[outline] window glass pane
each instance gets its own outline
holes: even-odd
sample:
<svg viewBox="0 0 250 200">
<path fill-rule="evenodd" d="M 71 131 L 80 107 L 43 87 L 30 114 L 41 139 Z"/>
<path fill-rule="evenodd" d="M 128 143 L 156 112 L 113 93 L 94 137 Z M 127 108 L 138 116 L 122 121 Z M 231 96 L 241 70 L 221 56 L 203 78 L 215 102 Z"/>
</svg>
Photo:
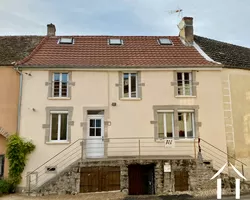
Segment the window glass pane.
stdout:
<svg viewBox="0 0 250 200">
<path fill-rule="evenodd" d="M 60 136 L 60 140 L 67 140 L 67 115 L 69 114 L 61 114 L 61 128 L 60 132 L 61 130 Z"/>
<path fill-rule="evenodd" d="M 96 127 L 101 127 L 101 119 L 96 119 Z"/>
<path fill-rule="evenodd" d="M 124 95 L 123 93 L 124 97 L 129 97 L 129 77 L 128 79 L 129 74 L 128 73 L 124 73 L 123 76 L 123 85 L 124 89 L 123 87 L 124 91 Z"/>
<path fill-rule="evenodd" d="M 101 128 L 96 128 L 96 136 L 101 136 Z"/>
<path fill-rule="evenodd" d="M 90 136 L 95 136 L 95 128 L 90 128 L 89 133 Z"/>
<path fill-rule="evenodd" d="M 182 77 L 182 73 L 177 73 L 177 81 L 178 95 L 183 95 L 184 94 L 183 91 L 184 93 L 183 86 Z"/>
<path fill-rule="evenodd" d="M 62 97 L 67 97 L 67 87 L 68 77 L 68 73 L 62 73 Z"/>
<path fill-rule="evenodd" d="M 190 81 L 185 81 L 185 95 L 191 95 L 191 86 Z"/>
<path fill-rule="evenodd" d="M 90 119 L 90 127 L 95 127 L 95 119 Z"/>
<path fill-rule="evenodd" d="M 184 113 L 178 113 L 178 121 L 179 133 L 179 137 L 185 137 L 185 133 L 184 118 Z"/>
<path fill-rule="evenodd" d="M 62 73 L 62 81 L 63 83 L 67 83 L 68 79 L 68 73 Z"/>
<path fill-rule="evenodd" d="M 51 140 L 58 140 L 58 114 L 51 114 L 52 120 L 51 135 Z"/>
<path fill-rule="evenodd" d="M 137 91 L 136 78 L 137 74 L 136 73 L 132 73 L 131 76 L 131 97 L 136 97 L 136 89 Z"/>
<path fill-rule="evenodd" d="M 58 81 L 54 81 L 53 86 L 53 96 L 55 97 L 59 97 L 59 93 L 60 87 L 59 89 L 60 85 L 60 82 Z"/>
<path fill-rule="evenodd" d="M 184 73 L 184 80 L 190 80 L 190 75 L 189 77 L 190 73 Z"/>
<path fill-rule="evenodd" d="M 160 138 L 164 138 L 164 123 L 163 121 L 164 117 L 163 119 L 164 113 L 158 113 L 158 137 Z"/>
<path fill-rule="evenodd" d="M 54 81 L 59 81 L 60 79 L 60 73 L 54 73 Z"/>
<path fill-rule="evenodd" d="M 177 73 L 177 81 L 181 81 L 182 79 L 182 73 Z"/>
<path fill-rule="evenodd" d="M 187 137 L 193 137 L 194 136 L 193 127 L 193 116 L 192 118 L 193 113 L 186 113 L 186 119 L 187 123 L 186 121 L 187 133 Z"/>
<path fill-rule="evenodd" d="M 173 118 L 173 113 L 166 113 L 166 118 L 167 132 L 167 137 L 173 137 L 173 125 L 172 122 L 173 124 L 172 116 Z"/>
<path fill-rule="evenodd" d="M 183 95 L 184 94 L 184 90 L 182 86 L 178 86 L 178 95 Z"/>
</svg>

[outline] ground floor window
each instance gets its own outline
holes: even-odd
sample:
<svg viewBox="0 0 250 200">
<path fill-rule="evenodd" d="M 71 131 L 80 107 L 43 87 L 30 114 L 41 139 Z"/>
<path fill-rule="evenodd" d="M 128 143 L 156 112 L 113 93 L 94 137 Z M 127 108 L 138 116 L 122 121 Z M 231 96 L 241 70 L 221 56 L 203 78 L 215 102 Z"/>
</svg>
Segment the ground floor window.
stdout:
<svg viewBox="0 0 250 200">
<path fill-rule="evenodd" d="M 0 178 L 3 177 L 4 173 L 4 155 L 0 155 Z"/>
<path fill-rule="evenodd" d="M 158 138 L 171 138 L 175 137 L 184 138 L 191 138 L 195 137 L 195 131 L 194 120 L 195 122 L 194 110 L 176 110 L 178 111 L 170 110 L 157 110 L 157 134 Z M 175 134 L 175 130 L 179 130 L 177 134 Z M 173 119 L 177 118 L 177 120 Z"/>
<path fill-rule="evenodd" d="M 158 111 L 158 137 L 161 138 L 167 138 L 165 137 L 171 138 L 175 135 L 173 134 L 174 130 L 174 112 L 172 111 Z"/>
<path fill-rule="evenodd" d="M 51 128 L 50 141 L 67 141 L 68 139 L 68 112 L 66 111 L 59 111 L 61 112 L 55 111 L 51 111 L 50 116 L 51 114 Z"/>
<path fill-rule="evenodd" d="M 179 137 L 184 138 L 190 138 L 194 137 L 194 113 L 191 111 L 178 111 L 178 121 L 179 133 Z"/>
</svg>

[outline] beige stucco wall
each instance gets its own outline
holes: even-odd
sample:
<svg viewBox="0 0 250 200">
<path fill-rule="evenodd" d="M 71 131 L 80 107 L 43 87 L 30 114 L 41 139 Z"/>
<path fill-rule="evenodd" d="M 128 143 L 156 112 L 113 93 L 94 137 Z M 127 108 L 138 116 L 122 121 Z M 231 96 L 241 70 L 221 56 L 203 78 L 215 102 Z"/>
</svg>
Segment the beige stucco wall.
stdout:
<svg viewBox="0 0 250 200">
<path fill-rule="evenodd" d="M 233 121 L 232 122 L 234 130 L 233 129 L 233 134 L 228 133 L 227 136 L 229 152 L 237 157 L 236 158 L 248 165 L 245 169 L 245 176 L 250 179 L 250 71 L 246 70 L 236 69 L 223 69 L 223 73 L 224 79 L 228 79 L 230 83 L 229 87 L 230 90 L 232 113 L 231 113 Z M 224 94 L 227 91 L 225 90 Z M 235 163 L 238 164 L 240 163 Z"/>
<path fill-rule="evenodd" d="M 36 150 L 33 152 L 25 169 L 24 176 L 28 170 L 30 172 L 61 150 L 68 146 L 68 144 L 59 144 L 49 145 L 44 143 L 45 130 L 41 126 L 47 122 L 45 118 L 46 114 L 45 107 L 50 106 L 74 106 L 73 115 L 74 126 L 71 127 L 71 136 L 72 142 L 82 137 L 86 134 L 80 124 L 83 122 L 83 107 L 103 107 L 108 108 L 108 115 L 107 119 L 111 124 L 108 128 L 108 138 L 131 137 L 154 137 L 154 125 L 150 123 L 154 118 L 153 105 L 199 105 L 198 116 L 198 121 L 202 123 L 199 129 L 199 134 L 203 139 L 226 152 L 224 121 L 221 82 L 221 71 L 204 71 L 200 70 L 196 72 L 196 81 L 200 83 L 197 87 L 198 96 L 195 98 L 174 98 L 174 87 L 170 85 L 173 80 L 173 71 L 141 71 L 142 83 L 146 83 L 142 88 L 142 100 L 136 100 L 132 101 L 126 100 L 119 100 L 118 88 L 116 85 L 118 82 L 118 72 L 113 71 L 107 72 L 73 71 L 72 76 L 72 81 L 76 82 L 72 89 L 72 96 L 71 100 L 47 100 L 48 87 L 44 83 L 48 81 L 48 71 L 29 71 L 33 76 L 24 76 L 22 104 L 21 111 L 21 136 L 32 139 L 36 146 Z M 173 155 L 185 155 L 188 153 L 184 148 L 181 152 L 172 150 Z M 190 141 L 186 144 L 193 146 L 193 141 Z M 118 103 L 115 107 L 110 105 L 114 102 Z M 25 178 L 21 185 L 25 186 Z M 194 155 L 193 149 L 189 153 Z M 35 111 L 31 110 L 35 107 Z"/>
<path fill-rule="evenodd" d="M 0 98 L 0 127 L 5 131 L 11 134 L 11 133 L 15 133 L 17 128 L 17 118 L 18 106 L 19 84 L 19 74 L 10 66 L 0 66 L 0 89 L 1 93 Z M 0 136 L 0 154 L 5 154 L 6 150 L 6 139 L 1 134 Z M 7 160 L 5 159 L 6 160 L 5 165 L 4 176 L 6 177 L 8 173 L 7 166 Z"/>
</svg>

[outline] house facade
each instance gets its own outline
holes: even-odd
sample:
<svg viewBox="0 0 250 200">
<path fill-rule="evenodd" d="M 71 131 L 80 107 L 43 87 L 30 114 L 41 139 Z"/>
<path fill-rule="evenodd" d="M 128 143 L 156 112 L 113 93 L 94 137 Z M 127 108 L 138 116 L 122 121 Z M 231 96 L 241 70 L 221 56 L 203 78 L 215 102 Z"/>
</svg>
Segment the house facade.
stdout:
<svg viewBox="0 0 250 200">
<path fill-rule="evenodd" d="M 224 65 L 222 72 L 222 82 L 225 125 L 227 145 L 227 152 L 231 155 L 245 164 L 244 169 L 244 175 L 248 180 L 250 177 L 250 161 L 249 157 L 250 149 L 249 137 L 250 133 L 249 124 L 249 92 L 250 88 L 249 84 L 250 54 L 250 49 L 248 48 L 230 44 L 198 36 L 195 36 L 195 41 L 209 57 L 218 62 Z M 236 160 L 230 159 L 231 164 Z M 236 165 L 240 163 L 235 163 Z"/>
<path fill-rule="evenodd" d="M 6 140 L 9 135 L 18 132 L 18 106 L 19 102 L 20 78 L 20 73 L 13 68 L 14 62 L 22 59 L 29 54 L 40 41 L 40 37 L 32 36 L 1 36 L 0 39 L 0 87 L 1 92 L 0 101 L 0 178 L 7 177 L 8 173 L 8 162 L 6 158 Z"/>
<path fill-rule="evenodd" d="M 33 141 L 36 146 L 35 150 L 30 156 L 23 175 L 23 180 L 19 188 L 43 188 L 52 192 L 56 181 L 61 187 L 70 184 L 69 191 L 82 192 L 87 192 L 111 190 L 127 190 L 129 194 L 161 193 L 165 191 L 191 190 L 197 187 L 201 188 L 213 172 L 202 165 L 203 174 L 197 174 L 194 169 L 198 155 L 198 137 L 210 144 L 203 151 L 209 153 L 202 158 L 218 170 L 227 160 L 227 156 L 220 155 L 215 158 L 209 150 L 214 146 L 225 152 L 227 152 L 224 122 L 223 91 L 221 82 L 222 74 L 222 65 L 206 58 L 193 44 L 193 35 L 192 18 L 184 18 L 179 26 L 180 30 L 180 36 L 83 36 L 55 36 L 55 27 L 52 23 L 48 25 L 48 36 L 42 40 L 34 51 L 17 65 L 17 69 L 28 76 L 23 75 L 22 90 L 22 98 L 20 125 L 20 135 Z M 67 183 L 57 182 L 56 178 L 70 172 L 72 176 Z M 97 177 L 114 177 L 101 185 Z M 138 188 L 132 187 L 133 183 L 139 184 L 147 181 L 146 188 Z M 141 172 L 141 176 L 134 181 L 132 177 Z M 202 177 L 197 181 L 197 175 Z M 64 192 L 68 189 L 60 188 Z M 97 182 L 91 182 L 88 178 Z"/>
</svg>

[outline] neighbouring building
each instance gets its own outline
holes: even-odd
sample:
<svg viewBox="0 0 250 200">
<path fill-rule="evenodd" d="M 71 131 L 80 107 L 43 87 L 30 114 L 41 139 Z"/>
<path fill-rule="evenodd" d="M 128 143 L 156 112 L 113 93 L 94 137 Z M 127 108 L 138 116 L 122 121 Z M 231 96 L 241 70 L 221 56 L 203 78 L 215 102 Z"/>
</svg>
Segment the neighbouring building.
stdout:
<svg viewBox="0 0 250 200">
<path fill-rule="evenodd" d="M 244 172 L 247 179 L 250 179 L 250 70 L 250 49 L 245 47 L 239 46 L 218 41 L 198 36 L 195 36 L 195 41 L 208 56 L 214 60 L 224 65 L 222 72 L 223 105 L 224 109 L 225 126 L 227 146 L 227 152 L 234 157 L 239 160 L 246 164 L 248 166 L 244 166 Z M 234 163 L 234 160 L 230 159 L 230 162 Z M 236 164 L 241 165 L 238 161 Z"/>
<path fill-rule="evenodd" d="M 214 61 L 203 52 L 194 41 L 193 28 L 193 18 L 185 17 L 179 25 L 180 36 L 56 36 L 54 24 L 48 24 L 48 36 L 42 40 L 35 50 L 27 57 L 18 63 L 17 67 L 23 74 L 21 106 L 20 131 L 21 136 L 32 140 L 37 147 L 31 155 L 25 169 L 20 189 L 33 190 L 43 193 L 55 193 L 89 192 L 113 190 L 121 190 L 126 191 L 130 194 L 159 194 L 164 192 L 192 190 L 206 188 L 210 184 L 209 180 L 213 174 L 213 169 L 220 169 L 228 159 L 222 152 L 227 152 L 224 120 L 223 91 L 221 81 L 223 65 Z M 203 162 L 197 165 L 197 160 L 199 147 L 197 141 L 198 136 L 208 145 L 202 147 Z"/>
<path fill-rule="evenodd" d="M 20 75 L 18 71 L 14 69 L 15 61 L 21 60 L 27 56 L 36 46 L 40 41 L 42 37 L 36 36 L 0 36 L 0 89 L 1 93 L 0 98 L 0 179 L 8 176 L 8 162 L 5 155 L 6 153 L 6 138 L 11 134 L 18 132 L 18 111 L 19 99 Z"/>
</svg>

